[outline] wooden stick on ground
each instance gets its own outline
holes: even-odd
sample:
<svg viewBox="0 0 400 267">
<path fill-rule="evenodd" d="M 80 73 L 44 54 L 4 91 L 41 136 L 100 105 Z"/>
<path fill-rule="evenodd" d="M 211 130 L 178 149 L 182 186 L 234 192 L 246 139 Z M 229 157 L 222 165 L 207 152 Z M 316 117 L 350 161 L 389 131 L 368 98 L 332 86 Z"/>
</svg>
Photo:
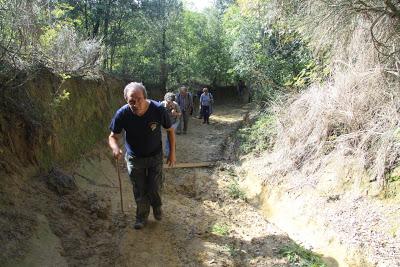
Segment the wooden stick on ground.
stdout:
<svg viewBox="0 0 400 267">
<path fill-rule="evenodd" d="M 163 164 L 163 168 L 167 169 L 172 168 L 189 168 L 206 167 L 211 167 L 215 165 L 217 163 L 215 162 L 197 162 L 191 163 L 193 162 L 190 162 L 186 163 L 176 163 L 173 167 L 169 167 L 168 164 Z"/>
</svg>

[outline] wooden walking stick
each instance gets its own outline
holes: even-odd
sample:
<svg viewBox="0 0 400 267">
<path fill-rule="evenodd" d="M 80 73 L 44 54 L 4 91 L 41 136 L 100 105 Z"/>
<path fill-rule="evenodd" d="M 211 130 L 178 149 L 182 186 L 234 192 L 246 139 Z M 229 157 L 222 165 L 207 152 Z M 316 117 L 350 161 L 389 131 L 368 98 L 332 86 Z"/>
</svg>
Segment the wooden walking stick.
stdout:
<svg viewBox="0 0 400 267">
<path fill-rule="evenodd" d="M 122 190 L 121 181 L 120 170 L 119 165 L 119 161 L 117 157 L 116 160 L 116 165 L 118 176 L 119 182 L 120 196 L 121 210 L 124 215 L 123 202 Z"/>
</svg>

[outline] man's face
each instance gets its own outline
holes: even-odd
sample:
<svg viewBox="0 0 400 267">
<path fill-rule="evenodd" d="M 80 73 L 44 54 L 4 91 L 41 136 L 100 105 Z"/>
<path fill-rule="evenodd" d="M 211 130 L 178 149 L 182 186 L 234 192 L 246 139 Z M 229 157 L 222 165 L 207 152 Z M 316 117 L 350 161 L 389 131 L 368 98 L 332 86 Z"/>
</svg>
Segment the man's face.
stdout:
<svg viewBox="0 0 400 267">
<path fill-rule="evenodd" d="M 166 103 L 168 108 L 172 107 L 173 103 L 173 101 L 169 100 L 167 100 Z"/>
<path fill-rule="evenodd" d="M 132 111 L 136 114 L 140 114 L 146 109 L 146 105 L 147 103 L 142 90 L 138 89 L 131 89 L 133 90 L 129 90 L 127 94 L 126 100 Z"/>
</svg>

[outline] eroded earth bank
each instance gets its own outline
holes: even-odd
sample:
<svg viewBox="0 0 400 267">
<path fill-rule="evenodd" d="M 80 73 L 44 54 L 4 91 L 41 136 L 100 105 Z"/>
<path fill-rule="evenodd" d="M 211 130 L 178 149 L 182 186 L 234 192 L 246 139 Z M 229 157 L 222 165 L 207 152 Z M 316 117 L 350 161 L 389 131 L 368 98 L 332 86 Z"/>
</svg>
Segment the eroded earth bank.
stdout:
<svg viewBox="0 0 400 267">
<path fill-rule="evenodd" d="M 7 266 L 224 266 L 291 266 L 279 251 L 293 242 L 286 234 L 267 221 L 251 203 L 237 186 L 239 175 L 231 165 L 233 157 L 229 152 L 234 143 L 231 137 L 247 113 L 249 108 L 236 105 L 216 106 L 210 125 L 205 125 L 197 118 L 191 118 L 189 134 L 177 136 L 177 162 L 213 162 L 216 166 L 207 168 L 185 168 L 165 169 L 165 185 L 163 195 L 164 207 L 164 217 L 162 222 L 157 222 L 151 217 L 147 227 L 139 231 L 133 229 L 135 207 L 131 187 L 124 164 L 120 161 L 125 215 L 121 215 L 117 173 L 114 162 L 105 142 L 89 154 L 83 155 L 79 164 L 62 169 L 55 168 L 50 174 L 44 177 L 35 177 L 23 191 L 31 197 L 20 202 L 10 200 L 10 204 L 20 211 L 7 210 L 2 212 L 1 223 L 7 227 L 2 238 L 7 241 L 3 248 L 2 263 Z"/>
</svg>

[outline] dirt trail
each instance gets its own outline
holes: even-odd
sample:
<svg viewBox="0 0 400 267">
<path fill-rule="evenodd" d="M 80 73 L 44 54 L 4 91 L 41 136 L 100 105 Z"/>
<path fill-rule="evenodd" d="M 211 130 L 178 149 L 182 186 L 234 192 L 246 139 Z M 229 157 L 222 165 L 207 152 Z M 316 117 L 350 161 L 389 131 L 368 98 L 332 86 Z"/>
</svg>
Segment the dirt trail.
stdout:
<svg viewBox="0 0 400 267">
<path fill-rule="evenodd" d="M 278 257 L 277 252 L 282 246 L 291 242 L 288 237 L 266 221 L 254 208 L 241 199 L 234 200 L 228 193 L 228 186 L 237 178 L 232 168 L 225 164 L 215 169 L 200 168 L 190 169 L 167 169 L 163 198 L 165 215 L 161 223 L 157 222 L 152 218 L 145 229 L 138 231 L 132 228 L 134 211 L 131 192 L 125 192 L 125 202 L 129 204 L 127 227 L 123 231 L 119 244 L 120 256 L 117 262 L 117 266 L 287 266 L 286 262 Z M 215 114 L 211 118 L 211 125 L 204 125 L 200 119 L 191 118 L 189 132 L 185 135 L 177 135 L 177 162 L 217 161 L 222 159 L 226 138 L 236 129 L 246 113 L 246 109 L 235 106 L 221 106 L 216 108 Z"/>
<path fill-rule="evenodd" d="M 30 207 L 35 207 L 36 214 L 41 214 L 38 220 L 32 213 L 32 229 L 37 229 L 31 244 L 41 244 L 31 253 L 27 253 L 22 261 L 12 262 L 8 266 L 171 266 L 289 266 L 285 259 L 281 259 L 278 254 L 279 249 L 292 242 L 287 236 L 265 220 L 254 207 L 241 198 L 234 199 L 229 192 L 229 187 L 238 193 L 235 183 L 239 178 L 233 167 L 229 165 L 230 154 L 224 153 L 225 147 L 233 146 L 228 138 L 239 126 L 247 111 L 246 107 L 224 105 L 216 107 L 208 126 L 196 118 L 191 118 L 188 134 L 177 136 L 177 162 L 219 161 L 216 168 L 166 169 L 163 197 L 164 216 L 162 222 L 157 222 L 151 217 L 146 227 L 141 230 L 133 230 L 135 206 L 132 194 L 132 187 L 127 175 L 125 167 L 121 161 L 125 216 L 121 216 L 117 175 L 114 161 L 105 144 L 97 151 L 83 157 L 78 166 L 72 166 L 69 170 L 55 171 L 47 177 L 37 179 L 31 193 L 34 197 L 29 202 Z M 52 257 L 47 256 L 49 251 L 53 251 Z"/>
</svg>

